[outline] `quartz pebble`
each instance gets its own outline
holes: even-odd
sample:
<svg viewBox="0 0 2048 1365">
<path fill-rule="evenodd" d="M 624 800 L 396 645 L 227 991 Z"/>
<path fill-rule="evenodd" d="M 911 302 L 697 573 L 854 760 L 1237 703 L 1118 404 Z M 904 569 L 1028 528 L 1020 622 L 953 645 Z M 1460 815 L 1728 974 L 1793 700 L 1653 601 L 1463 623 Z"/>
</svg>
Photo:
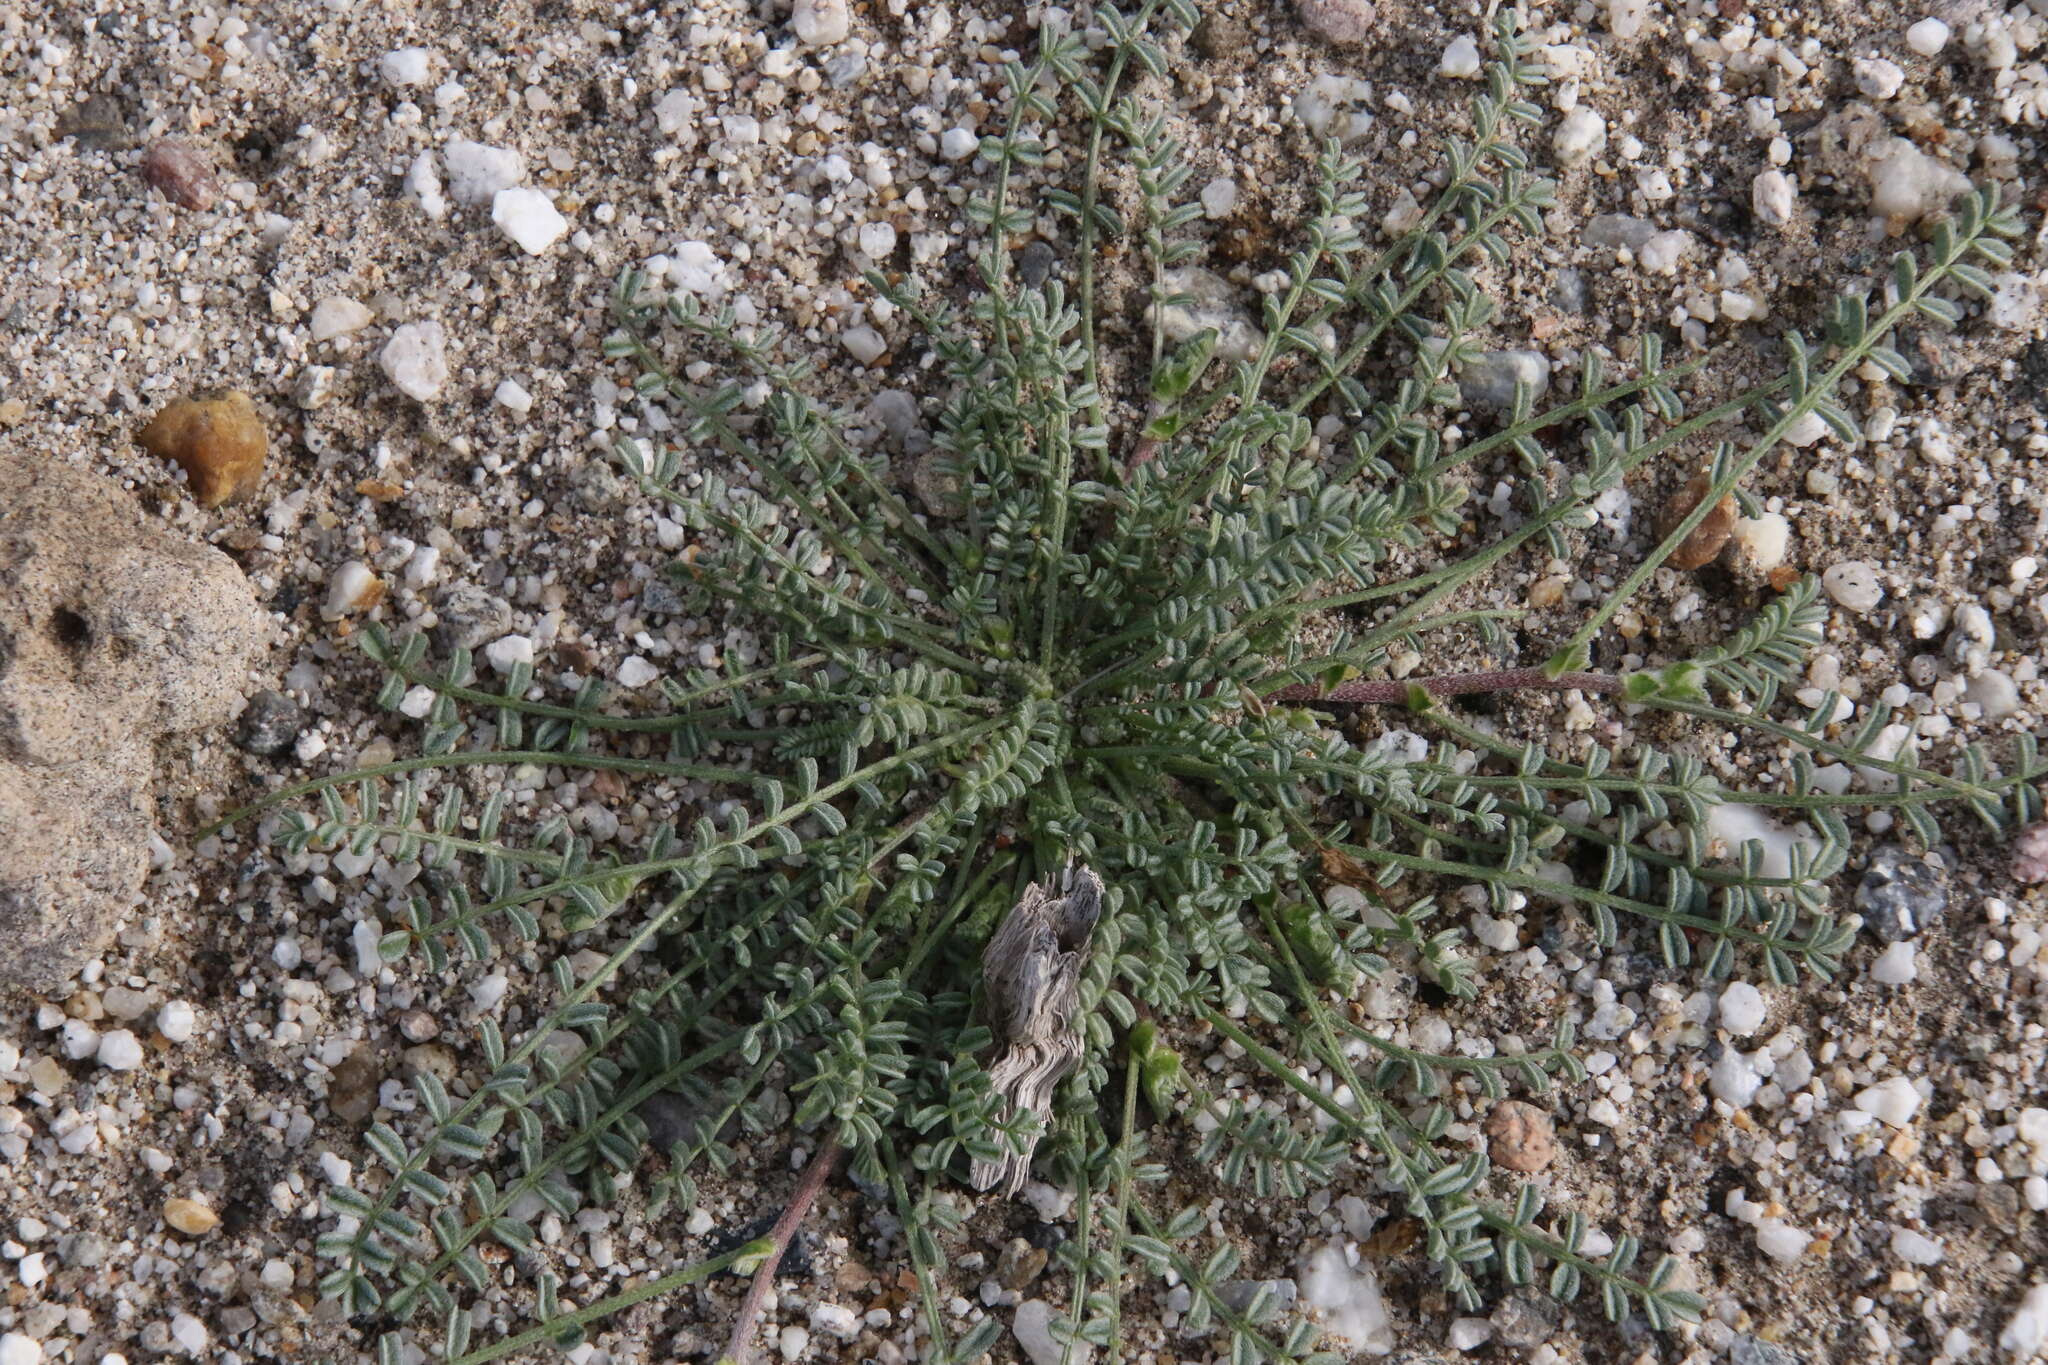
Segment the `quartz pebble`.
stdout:
<svg viewBox="0 0 2048 1365">
<path fill-rule="evenodd" d="M 356 300 L 345 296 L 330 296 L 315 306 L 310 319 L 309 334 L 313 341 L 318 342 L 359 331 L 374 320 L 375 315 L 370 308 Z"/>
<path fill-rule="evenodd" d="M 1756 518 L 1738 518 L 1730 534 L 1737 562 L 1755 572 L 1768 573 L 1786 562 L 1790 544 L 1791 525 L 1785 516 L 1775 512 L 1766 512 Z"/>
<path fill-rule="evenodd" d="M 1781 228 L 1788 226 L 1793 219 L 1796 200 L 1796 184 L 1784 171 L 1773 169 L 1760 172 L 1752 181 L 1752 209 L 1758 220 L 1770 227 Z"/>
<path fill-rule="evenodd" d="M 1576 167 L 1592 159 L 1604 149 L 1607 139 L 1607 122 L 1597 111 L 1582 105 L 1568 112 L 1560 122 L 1552 137 L 1552 148 L 1559 164 L 1565 167 Z"/>
<path fill-rule="evenodd" d="M 1891 944 L 1872 961 L 1870 972 L 1872 979 L 1883 985 L 1900 986 L 1911 983 L 1917 975 L 1915 946 L 1909 941 L 1899 941 Z"/>
<path fill-rule="evenodd" d="M 1473 79 L 1479 75 L 1482 64 L 1476 41 L 1468 35 L 1461 35 L 1448 45 L 1441 56 L 1437 70 L 1438 75 L 1458 79 Z"/>
<path fill-rule="evenodd" d="M 41 1343 L 23 1333 L 11 1331 L 0 1336 L 0 1365 L 41 1365 L 43 1354 Z"/>
<path fill-rule="evenodd" d="M 1903 1128 L 1910 1122 L 1922 1103 L 1922 1097 L 1910 1081 L 1903 1077 L 1895 1077 L 1856 1093 L 1853 1103 L 1856 1109 L 1873 1116 L 1892 1128 Z"/>
<path fill-rule="evenodd" d="M 400 390 L 417 401 L 428 401 L 439 395 L 450 376 L 445 351 L 447 334 L 437 320 L 404 324 L 395 330 L 378 356 L 380 367 Z"/>
<path fill-rule="evenodd" d="M 1772 1259 L 1780 1261 L 1791 1261 L 1802 1255 L 1812 1241 L 1811 1235 L 1778 1219 L 1764 1218 L 1756 1226 L 1756 1239 L 1759 1250 Z"/>
<path fill-rule="evenodd" d="M 1767 1003 L 1758 988 L 1746 982 L 1737 982 L 1728 986 L 1722 993 L 1718 1001 L 1717 1012 L 1721 1027 L 1734 1037 L 1747 1037 L 1753 1035 L 1764 1024 L 1767 1013 Z"/>
<path fill-rule="evenodd" d="M 499 405 L 522 416 L 529 412 L 533 404 L 531 394 L 516 381 L 508 378 L 500 382 L 494 391 L 494 401 Z"/>
<path fill-rule="evenodd" d="M 179 465 L 186 472 L 188 488 L 202 507 L 211 508 L 248 496 L 261 485 L 268 449 L 267 433 L 249 395 L 239 389 L 177 399 L 164 406 L 138 434 L 138 440 L 151 454 Z"/>
<path fill-rule="evenodd" d="M 163 1220 L 175 1230 L 188 1236 L 203 1236 L 216 1228 L 220 1222 L 218 1213 L 205 1203 L 186 1197 L 171 1197 L 163 1206 Z"/>
<path fill-rule="evenodd" d="M 524 179 L 524 160 L 517 151 L 456 138 L 443 149 L 449 195 L 459 204 L 489 204 L 500 191 L 514 187 Z"/>
<path fill-rule="evenodd" d="M 848 37 L 852 23 L 848 0 L 796 0 L 790 22 L 791 30 L 800 41 L 808 45 L 825 46 L 839 43 Z"/>
<path fill-rule="evenodd" d="M 109 1070 L 120 1072 L 133 1070 L 140 1066 L 145 1056 L 142 1046 L 130 1030 L 116 1029 L 101 1035 L 96 1052 L 96 1059 L 99 1065 Z"/>
<path fill-rule="evenodd" d="M 196 1033 L 196 1012 L 191 1004 L 181 1001 L 171 1001 L 162 1006 L 158 1012 L 156 1022 L 157 1031 L 167 1041 L 177 1044 L 189 1041 Z"/>
<path fill-rule="evenodd" d="M 1933 57 L 1943 50 L 1950 36 L 1950 27 L 1939 18 L 1927 17 L 1913 24 L 1906 30 L 1905 39 L 1908 47 L 1915 53 L 1924 57 Z"/>
<path fill-rule="evenodd" d="M 394 87 L 404 88 L 424 84 L 430 79 L 432 56 L 431 50 L 423 47 L 406 47 L 387 52 L 378 61 L 378 71 L 384 81 Z"/>
<path fill-rule="evenodd" d="M 387 586 L 367 565 L 356 559 L 343 564 L 330 578 L 322 613 L 323 619 L 334 620 L 369 609 L 382 600 Z"/>
<path fill-rule="evenodd" d="M 496 193 L 492 205 L 492 219 L 505 235 L 529 255 L 541 255 L 568 231 L 568 223 L 544 192 L 528 188 L 507 188 Z"/>
<path fill-rule="evenodd" d="M 872 365 L 883 356 L 887 348 L 885 340 L 875 328 L 864 324 L 847 329 L 841 336 L 841 343 L 852 357 L 863 365 Z"/>
<path fill-rule="evenodd" d="M 1296 0 L 1296 11 L 1304 26 L 1312 33 L 1328 42 L 1343 45 L 1363 44 L 1370 36 L 1376 16 L 1376 6 L 1369 0 Z"/>
<path fill-rule="evenodd" d="M 213 174 L 204 155 L 189 144 L 173 139 L 159 139 L 148 147 L 141 163 L 141 171 L 145 181 L 181 207 L 195 211 L 209 210 L 217 200 L 218 191 Z"/>
<path fill-rule="evenodd" d="M 1845 609 L 1857 614 L 1865 614 L 1875 609 L 1883 599 L 1884 592 L 1875 567 L 1866 561 L 1849 560 L 1836 563 L 1822 573 L 1822 585 L 1828 596 Z"/>
</svg>

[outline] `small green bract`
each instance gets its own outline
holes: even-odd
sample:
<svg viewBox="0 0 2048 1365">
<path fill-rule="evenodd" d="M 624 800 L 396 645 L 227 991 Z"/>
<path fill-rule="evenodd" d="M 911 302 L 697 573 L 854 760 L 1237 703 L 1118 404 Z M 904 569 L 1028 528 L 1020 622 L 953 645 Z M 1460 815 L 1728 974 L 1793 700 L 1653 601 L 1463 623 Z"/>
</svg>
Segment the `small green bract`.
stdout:
<svg viewBox="0 0 2048 1365">
<path fill-rule="evenodd" d="M 1567 904 L 1604 946 L 1636 933 L 1709 979 L 1745 969 L 1782 983 L 1834 973 L 1855 929 L 1824 911 L 1848 842 L 1845 810 L 1884 805 L 1923 840 L 1942 801 L 2000 827 L 2038 814 L 2039 759 L 1963 753 L 1946 774 L 1869 753 L 1888 710 L 1868 701 L 1856 733 L 1836 735 L 1832 693 L 1805 718 L 1774 715 L 1821 615 L 1811 581 L 1792 587 L 1717 650 L 1627 677 L 1588 672 L 1597 638 L 1665 557 L 1793 426 L 1815 417 L 1858 440 L 1832 389 L 1857 366 L 1905 370 L 1885 338 L 1905 318 L 1950 322 L 2006 260 L 2015 217 L 1982 192 L 1868 294 L 1836 297 L 1823 344 L 1785 337 L 1783 374 L 1760 389 L 1687 413 L 1677 389 L 1712 357 L 1666 363 L 1653 335 L 1622 357 L 1589 352 L 1569 397 L 1539 412 L 1525 383 L 1509 410 L 1450 441 L 1460 374 L 1496 311 L 1469 271 L 1539 225 L 1552 193 L 1512 141 L 1536 75 L 1509 14 L 1434 203 L 1399 241 L 1368 248 L 1361 168 L 1332 144 L 1316 160 L 1315 206 L 1248 342 L 1223 358 L 1214 330 L 1167 332 L 1187 304 L 1172 287 L 1194 255 L 1186 162 L 1141 92 L 1168 73 L 1189 0 L 1150 0 L 1134 12 L 1095 8 L 1093 41 L 1049 26 L 1010 77 L 1010 122 L 988 139 L 976 291 L 957 309 L 901 280 L 871 276 L 937 362 L 939 402 L 921 495 L 816 401 L 772 334 L 626 275 L 605 354 L 638 368 L 637 392 L 677 415 L 669 439 L 620 438 L 617 459 L 703 550 L 674 574 L 694 613 L 751 631 L 757 656 L 664 679 L 660 707 L 617 707 L 598 682 L 550 702 L 520 664 L 497 693 L 473 685 L 467 656 L 428 664 L 422 637 L 371 637 L 390 705 L 422 685 L 435 694 L 418 757 L 306 786 L 325 806 L 283 821 L 283 842 L 424 865 L 383 953 L 447 972 L 520 939 L 550 967 L 513 1038 L 483 1020 L 472 1082 L 453 1093 L 422 1072 L 415 1123 L 368 1132 L 383 1171 L 334 1192 L 324 1285 L 398 1357 L 406 1320 L 462 1363 L 577 1339 L 608 1312 L 769 1253 L 763 1240 L 583 1306 L 564 1304 L 526 1215 L 617 1198 L 628 1176 L 650 1215 L 696 1198 L 696 1178 L 731 1166 L 739 1134 L 788 1128 L 847 1151 L 854 1176 L 892 1201 L 920 1287 L 924 1361 L 972 1361 L 998 1336 L 993 1316 L 957 1336 L 942 1308 L 944 1245 L 959 1232 L 970 1167 L 1028 1149 L 1036 1121 L 997 1095 L 979 978 L 984 945 L 1027 886 L 1083 864 L 1107 887 L 1079 984 L 1080 1061 L 1058 1089 L 1037 1169 L 1078 1196 L 1075 1232 L 1056 1253 L 1068 1308 L 1053 1330 L 1120 1352 L 1120 1286 L 1174 1271 L 1191 1295 L 1180 1332 L 1222 1331 L 1234 1361 L 1318 1359 L 1318 1328 L 1272 1300 L 1222 1295 L 1240 1255 L 1209 1240 L 1206 1188 L 1173 1188 L 1149 1148 L 1175 1144 L 1238 1197 L 1299 1196 L 1368 1151 L 1457 1304 L 1530 1282 L 1665 1326 L 1702 1306 L 1626 1233 L 1594 1257 L 1585 1228 L 1447 1137 L 1454 1090 L 1489 1098 L 1582 1078 L 1565 1022 L 1549 1046 L 1484 1058 L 1427 1055 L 1374 1032 L 1344 1001 L 1397 968 L 1461 997 L 1485 989 L 1435 897 L 1464 887 Z M 1491 674 L 1386 682 L 1390 658 L 1495 635 L 1505 610 L 1467 605 L 1488 571 L 1520 552 L 1575 556 L 1604 489 L 1713 429 L 1751 434 L 1713 449 L 1710 492 L 1549 657 Z M 1795 754 L 1767 791 L 1732 791 L 1684 752 L 1513 741 L 1442 699 L 1461 690 L 1600 692 L 1597 705 L 1733 730 Z M 526 828 L 481 778 L 525 766 L 615 773 L 646 807 L 676 814 L 628 850 L 557 820 Z M 1096 342 L 1109 244 L 1150 272 L 1149 354 L 1116 367 Z M 1811 829 L 1783 867 L 1709 852 L 1708 814 L 1722 802 L 1785 810 Z M 1490 543 L 1461 523 L 1465 470 L 1484 457 L 1520 461 L 1516 518 Z M 530 1331 L 490 1310 L 496 1340 L 481 1343 L 470 1307 L 508 1282 L 478 1254 L 486 1241 L 533 1252 Z M 1227 1098 L 1176 1050 L 1196 1032 L 1234 1041 L 1263 1091 Z M 1047 209 L 1066 221 L 1068 272 L 1027 285 L 1010 252 Z M 1405 703 L 1432 742 L 1418 755 L 1353 737 L 1362 702 Z M 1834 796 L 1815 789 L 1815 759 L 1890 775 L 1890 790 Z M 642 1107 L 668 1093 L 690 1135 L 650 1163 Z M 1103 187 L 1119 161 L 1137 186 L 1127 222 Z M 1067 171 L 1046 170 L 1040 131 L 1062 128 Z M 705 384 L 679 377 L 699 360 L 731 376 Z"/>
</svg>

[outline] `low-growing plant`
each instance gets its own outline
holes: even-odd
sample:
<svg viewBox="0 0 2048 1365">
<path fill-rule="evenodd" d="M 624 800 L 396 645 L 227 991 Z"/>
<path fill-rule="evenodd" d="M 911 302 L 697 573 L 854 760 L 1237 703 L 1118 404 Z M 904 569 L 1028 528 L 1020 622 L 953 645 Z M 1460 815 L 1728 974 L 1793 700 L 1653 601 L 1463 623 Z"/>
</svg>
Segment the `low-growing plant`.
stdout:
<svg viewBox="0 0 2048 1365">
<path fill-rule="evenodd" d="M 323 1286 L 400 1356 L 400 1326 L 425 1313 L 448 1360 L 478 1363 L 542 1341 L 571 1346 L 602 1315 L 729 1267 L 758 1277 L 729 1353 L 744 1356 L 773 1264 L 837 1159 L 894 1205 L 918 1285 L 925 1360 L 973 1360 L 996 1340 L 994 1317 L 954 1336 L 940 1284 L 968 1185 L 1009 1180 L 1029 1158 L 1078 1197 L 1059 1332 L 1119 1354 L 1125 1285 L 1170 1270 L 1190 1292 L 1183 1333 L 1224 1332 L 1233 1361 L 1318 1359 L 1312 1321 L 1221 1291 L 1241 1256 L 1210 1238 L 1205 1189 L 1173 1189 L 1153 1146 L 1180 1143 L 1240 1197 L 1303 1194 L 1368 1150 L 1456 1304 L 1526 1283 L 1665 1326 L 1701 1308 L 1627 1233 L 1592 1255 L 1585 1224 L 1446 1135 L 1459 1091 L 1484 1099 L 1582 1079 L 1569 1018 L 1546 1046 L 1481 1057 L 1426 1054 L 1343 1007 L 1364 984 L 1398 969 L 1464 998 L 1487 987 L 1439 902 L 1463 887 L 1568 906 L 1603 947 L 1646 934 L 1670 966 L 1790 982 L 1835 973 L 1856 927 L 1828 910 L 1853 810 L 1880 807 L 1932 841 L 1934 804 L 1959 803 L 1994 828 L 2037 815 L 2043 763 L 2026 743 L 2002 770 L 1972 747 L 1942 772 L 1873 751 L 1889 710 L 1869 700 L 1853 733 L 1833 726 L 1837 696 L 1786 719 L 1781 694 L 1823 618 L 1812 580 L 1795 583 L 1715 649 L 1628 673 L 1593 672 L 1592 646 L 1670 554 L 1792 429 L 1815 418 L 1857 442 L 1834 388 L 1861 366 L 1906 373 L 1886 337 L 1908 318 L 1952 324 L 2008 256 L 2016 217 L 1980 191 L 1880 282 L 1836 295 L 1821 344 L 1786 335 L 1782 373 L 1759 388 L 1689 412 L 1679 392 L 1713 357 L 1667 360 L 1652 332 L 1618 355 L 1588 349 L 1570 394 L 1540 411 L 1526 382 L 1496 421 L 1464 422 L 1458 384 L 1496 310 L 1473 276 L 1552 202 L 1512 135 L 1536 118 L 1527 43 L 1508 14 L 1433 203 L 1397 240 L 1369 246 L 1363 168 L 1332 143 L 1316 155 L 1314 205 L 1244 352 L 1219 360 L 1213 330 L 1175 339 L 1174 271 L 1197 256 L 1186 161 L 1154 107 L 1193 2 L 1146 0 L 1133 12 L 1097 6 L 1089 34 L 1048 25 L 1009 76 L 1009 124 L 987 139 L 972 301 L 957 307 L 897 276 L 868 276 L 938 362 L 937 421 L 920 503 L 887 457 L 853 443 L 775 335 L 628 271 L 605 354 L 636 369 L 635 392 L 677 416 L 670 437 L 621 436 L 619 463 L 697 542 L 672 576 L 699 616 L 746 627 L 759 646 L 663 679 L 657 707 L 613 697 L 597 679 L 554 701 L 520 663 L 489 691 L 464 654 L 430 665 L 422 636 L 369 636 L 390 705 L 424 717 L 420 756 L 292 789 L 323 804 L 275 824 L 282 843 L 423 868 L 380 948 L 442 974 L 518 947 L 549 963 L 514 1037 L 483 1018 L 467 1093 L 419 1074 L 416 1119 L 366 1133 L 382 1170 L 333 1191 Z M 634 1187 L 652 1217 L 737 1161 L 740 1134 L 786 1129 L 810 1159 L 777 1226 L 732 1252 L 572 1306 L 531 1224 Z M 1518 551 L 1579 554 L 1598 498 L 1661 457 L 1711 447 L 1709 490 L 1545 659 L 1390 680 L 1390 657 L 1500 641 L 1504 610 L 1475 590 Z M 1668 716 L 1669 746 L 1508 738 L 1453 696 L 1575 689 L 1615 715 Z M 540 770 L 613 774 L 656 819 L 640 835 L 527 819 Z M 1790 753 L 1762 789 L 1732 789 L 1687 749 L 1697 727 Z M 1722 857 L 1708 820 L 1724 804 L 1783 812 L 1808 826 L 1780 866 L 1754 841 Z M 1518 462 L 1514 514 L 1490 541 L 1460 518 L 1477 461 Z M 1026 283 L 1011 248 L 1049 208 L 1067 221 L 1070 272 Z M 1030 1027 L 1058 1084 L 1047 1118 L 994 1068 Z M 1179 1052 L 1196 1033 L 1234 1042 L 1260 1085 L 1233 1095 Z M 1109 313 L 1104 262 L 1112 245 L 1150 272 L 1145 321 Z M 1398 705 L 1435 742 L 1401 753 L 1345 722 L 1368 705 Z M 662 1095 L 687 1106 L 689 1133 L 650 1177 L 643 1110 Z M 1114 384 L 1098 334 L 1141 333 L 1137 384 Z M 1854 763 L 1883 789 L 1832 794 L 1814 782 L 1816 762 Z M 1053 917 L 987 957 L 990 941 L 1022 901 Z M 1071 993 L 1027 1027 L 1016 1001 L 1046 1000 L 1063 970 Z M 1121 215 L 1106 187 L 1118 162 L 1136 181 Z M 514 1282 L 532 1285 L 526 1325 L 500 1299 Z M 1044 912 L 1090 874 L 1100 899 Z M 731 377 L 682 378 L 700 360 Z"/>
</svg>

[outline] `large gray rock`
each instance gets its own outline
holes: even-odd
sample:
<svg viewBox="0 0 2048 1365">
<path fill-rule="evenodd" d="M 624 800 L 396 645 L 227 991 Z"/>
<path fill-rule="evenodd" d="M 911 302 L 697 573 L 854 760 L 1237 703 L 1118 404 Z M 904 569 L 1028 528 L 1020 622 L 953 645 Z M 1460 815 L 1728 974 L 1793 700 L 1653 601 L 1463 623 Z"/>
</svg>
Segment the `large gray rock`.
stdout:
<svg viewBox="0 0 2048 1365">
<path fill-rule="evenodd" d="M 0 985 L 47 989 L 64 981 L 105 944 L 140 891 L 149 861 L 151 745 L 161 736 L 224 725 L 241 706 L 247 663 L 268 632 L 250 586 L 226 556 L 176 536 L 153 524 L 118 486 L 47 457 L 0 453 L 0 831 Z"/>
</svg>

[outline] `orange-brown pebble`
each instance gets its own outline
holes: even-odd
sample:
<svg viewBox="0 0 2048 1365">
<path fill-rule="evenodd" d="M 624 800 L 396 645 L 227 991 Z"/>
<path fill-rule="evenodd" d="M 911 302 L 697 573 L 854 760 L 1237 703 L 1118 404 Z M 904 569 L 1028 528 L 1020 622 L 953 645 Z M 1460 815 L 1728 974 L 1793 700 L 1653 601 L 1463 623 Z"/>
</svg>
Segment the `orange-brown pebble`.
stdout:
<svg viewBox="0 0 2048 1365">
<path fill-rule="evenodd" d="M 202 507 L 212 508 L 253 493 L 261 483 L 268 449 L 267 435 L 249 395 L 239 390 L 177 399 L 166 405 L 139 433 L 138 439 L 152 454 L 179 464 L 186 472 L 192 494 Z"/>
<path fill-rule="evenodd" d="M 1489 1139 L 1489 1155 L 1494 1164 L 1517 1172 L 1534 1173 L 1546 1168 L 1555 1160 L 1556 1148 L 1553 1122 L 1549 1114 L 1537 1106 L 1521 1101 L 1504 1101 L 1495 1105 L 1487 1118 L 1484 1130 Z"/>
<path fill-rule="evenodd" d="M 165 1202 L 163 1209 L 163 1220 L 175 1230 L 188 1236 L 199 1237 L 211 1232 L 220 1222 L 218 1213 L 203 1202 L 186 1197 L 172 1197 Z"/>
<path fill-rule="evenodd" d="M 1697 569 L 1712 561 L 1729 539 L 1737 519 L 1737 508 L 1733 495 L 1724 495 L 1708 514 L 1674 550 L 1666 562 L 1671 567 L 1683 570 Z M 1667 535 L 1696 508 L 1711 489 L 1713 480 L 1706 474 L 1701 474 L 1690 481 L 1660 517 L 1659 535 Z"/>
</svg>

